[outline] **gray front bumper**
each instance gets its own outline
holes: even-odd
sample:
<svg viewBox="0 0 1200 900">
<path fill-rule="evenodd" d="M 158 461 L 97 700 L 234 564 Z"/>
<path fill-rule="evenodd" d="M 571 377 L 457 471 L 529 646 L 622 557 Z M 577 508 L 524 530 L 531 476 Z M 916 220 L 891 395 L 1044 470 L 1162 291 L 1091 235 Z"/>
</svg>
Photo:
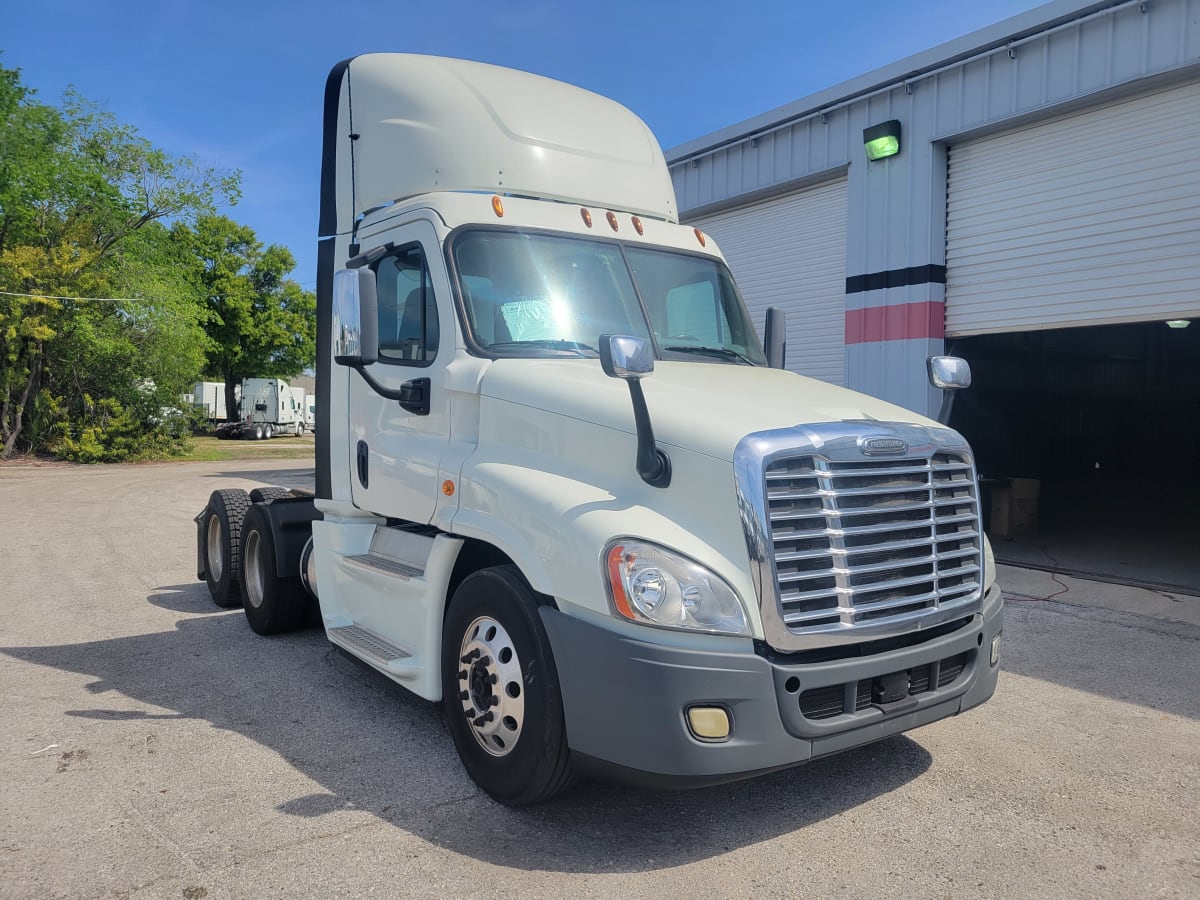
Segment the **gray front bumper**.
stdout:
<svg viewBox="0 0 1200 900">
<path fill-rule="evenodd" d="M 915 646 L 831 662 L 807 664 L 775 663 L 755 653 L 747 640 L 747 652 L 714 652 L 675 648 L 626 637 L 544 607 L 540 611 L 552 644 L 563 696 L 568 741 L 578 766 L 639 783 L 684 787 L 732 780 L 802 763 L 811 759 L 866 744 L 958 713 L 984 702 L 994 691 L 999 669 L 988 662 L 992 639 L 1003 630 L 1003 602 L 995 585 L 985 598 L 982 611 L 961 628 Z M 851 684 L 963 654 L 970 660 L 953 682 L 883 708 L 874 706 L 825 719 L 804 718 L 797 695 L 823 686 Z M 734 723 L 731 738 L 718 744 L 693 738 L 686 723 L 686 708 L 695 705 L 723 705 Z"/>
</svg>

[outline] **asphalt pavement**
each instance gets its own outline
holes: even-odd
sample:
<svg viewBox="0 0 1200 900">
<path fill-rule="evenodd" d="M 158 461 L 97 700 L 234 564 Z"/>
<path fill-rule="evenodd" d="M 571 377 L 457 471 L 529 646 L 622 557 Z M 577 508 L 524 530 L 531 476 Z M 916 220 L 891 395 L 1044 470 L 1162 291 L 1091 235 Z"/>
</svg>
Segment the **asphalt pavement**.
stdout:
<svg viewBox="0 0 1200 900">
<path fill-rule="evenodd" d="M 195 577 L 195 516 L 214 487 L 312 484 L 311 463 L 272 461 L 115 466 L 0 467 L 0 897 L 47 897 L 493 896 L 714 897 L 1200 897 L 1200 626 L 1195 597 L 1141 602 L 1133 591 L 1074 579 L 1068 586 L 1004 571 L 1019 586 L 1008 603 L 1001 680 L 994 700 L 967 714 L 842 755 L 755 780 L 692 792 L 656 793 L 584 783 L 552 803 L 519 811 L 498 806 L 474 787 L 459 763 L 438 709 L 405 695 L 334 651 L 317 629 L 267 640 L 252 634 L 240 610 L 218 610 Z"/>
</svg>

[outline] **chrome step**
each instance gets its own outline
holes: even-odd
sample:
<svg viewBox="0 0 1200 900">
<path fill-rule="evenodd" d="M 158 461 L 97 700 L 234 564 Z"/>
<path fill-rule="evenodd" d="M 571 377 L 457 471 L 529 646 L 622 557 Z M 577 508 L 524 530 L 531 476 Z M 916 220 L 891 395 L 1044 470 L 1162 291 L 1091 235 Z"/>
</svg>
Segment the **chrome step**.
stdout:
<svg viewBox="0 0 1200 900">
<path fill-rule="evenodd" d="M 422 577 L 424 573 L 423 569 L 388 557 L 369 552 L 369 553 L 346 557 L 347 560 L 356 564 L 392 575 L 407 578 L 417 578 Z"/>
<path fill-rule="evenodd" d="M 399 661 L 409 659 L 413 656 L 411 652 L 390 642 L 376 634 L 358 625 L 351 625 L 329 628 L 327 633 L 330 639 L 361 656 L 369 658 L 384 666 L 388 666 Z"/>
</svg>

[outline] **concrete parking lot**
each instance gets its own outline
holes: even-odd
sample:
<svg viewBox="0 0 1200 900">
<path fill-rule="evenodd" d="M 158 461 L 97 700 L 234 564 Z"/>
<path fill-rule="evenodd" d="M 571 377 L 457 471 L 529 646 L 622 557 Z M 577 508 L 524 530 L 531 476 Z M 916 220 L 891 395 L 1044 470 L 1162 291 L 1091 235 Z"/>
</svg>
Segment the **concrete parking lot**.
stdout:
<svg viewBox="0 0 1200 900">
<path fill-rule="evenodd" d="M 1021 598 L 1008 602 L 1003 671 L 995 699 L 968 714 L 834 758 L 756 780 L 694 792 L 659 794 L 586 783 L 551 804 L 523 810 L 500 808 L 477 790 L 461 769 L 438 710 L 399 693 L 332 650 L 318 630 L 267 640 L 251 633 L 240 610 L 217 610 L 196 578 L 194 517 L 214 487 L 312 483 L 311 463 L 297 462 L 0 468 L 0 895 L 7 897 L 446 896 L 450 895 L 1057 897 L 1200 896 L 1200 601 L 1070 581 L 1066 593 L 1047 577 L 1009 573 Z"/>
</svg>

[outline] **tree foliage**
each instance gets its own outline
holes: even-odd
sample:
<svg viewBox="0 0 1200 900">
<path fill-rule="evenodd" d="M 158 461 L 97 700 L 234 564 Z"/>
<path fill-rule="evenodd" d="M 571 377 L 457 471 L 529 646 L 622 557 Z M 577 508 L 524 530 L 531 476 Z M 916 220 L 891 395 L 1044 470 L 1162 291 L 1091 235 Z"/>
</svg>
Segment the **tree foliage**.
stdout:
<svg viewBox="0 0 1200 900">
<path fill-rule="evenodd" d="M 0 66 L 0 458 L 24 451 L 48 451 L 79 460 L 131 459 L 173 451 L 180 437 L 167 426 L 167 411 L 204 371 L 219 371 L 229 383 L 245 374 L 294 374 L 312 362 L 315 300 L 284 277 L 294 264 L 290 253 L 280 246 L 262 247 L 251 230 L 214 214 L 218 206 L 238 200 L 240 175 L 205 166 L 193 158 L 168 155 L 100 108 L 70 90 L 57 107 L 43 103 L 21 82 L 20 71 Z"/>
<path fill-rule="evenodd" d="M 314 363 L 316 296 L 285 276 L 295 265 L 291 251 L 280 245 L 263 246 L 251 229 L 223 216 L 201 215 L 193 228 L 182 226 L 175 228 L 180 243 L 188 248 L 193 261 L 193 278 L 204 296 L 207 312 L 206 331 L 209 337 L 207 371 L 226 383 L 226 410 L 235 410 L 233 389 L 244 377 L 271 376 L 290 378 Z"/>
</svg>

